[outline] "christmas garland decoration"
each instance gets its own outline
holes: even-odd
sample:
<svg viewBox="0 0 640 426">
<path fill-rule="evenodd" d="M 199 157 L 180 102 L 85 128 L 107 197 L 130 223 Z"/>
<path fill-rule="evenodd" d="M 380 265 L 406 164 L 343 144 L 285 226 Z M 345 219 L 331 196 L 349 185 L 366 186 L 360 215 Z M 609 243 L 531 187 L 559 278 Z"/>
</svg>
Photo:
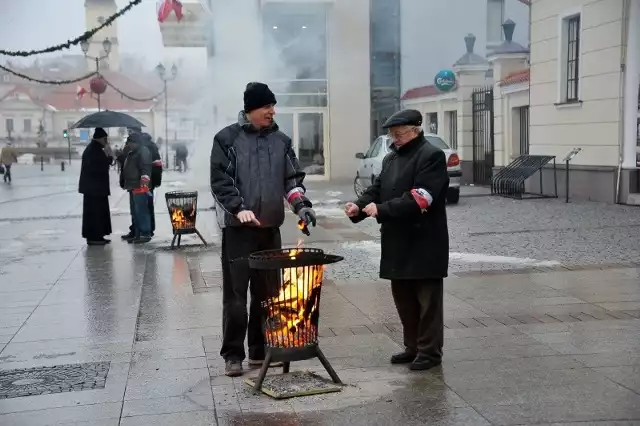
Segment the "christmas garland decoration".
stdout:
<svg viewBox="0 0 640 426">
<path fill-rule="evenodd" d="M 64 49 L 68 49 L 92 38 L 95 34 L 104 28 L 111 25 L 114 21 L 126 13 L 135 6 L 141 3 L 142 0 L 131 0 L 126 6 L 114 14 L 107 18 L 105 20 L 102 24 L 73 39 L 57 45 L 48 47 L 43 49 L 27 51 L 12 51 L 0 49 L 0 55 L 16 57 L 26 57 L 46 53 L 50 53 L 63 50 Z"/>
<path fill-rule="evenodd" d="M 119 89 L 107 80 L 102 76 L 101 75 L 102 80 L 110 87 L 119 94 L 124 97 L 130 100 L 140 102 L 147 102 L 155 100 L 158 97 L 163 94 L 164 94 L 164 89 L 151 97 L 147 98 L 137 98 L 129 95 Z"/>
<path fill-rule="evenodd" d="M 68 80 L 43 80 L 27 76 L 4 66 L 0 64 L 0 69 L 21 78 L 35 83 L 53 85 L 64 85 L 76 83 L 91 77 L 98 74 L 96 71 L 87 74 L 77 78 Z"/>
</svg>

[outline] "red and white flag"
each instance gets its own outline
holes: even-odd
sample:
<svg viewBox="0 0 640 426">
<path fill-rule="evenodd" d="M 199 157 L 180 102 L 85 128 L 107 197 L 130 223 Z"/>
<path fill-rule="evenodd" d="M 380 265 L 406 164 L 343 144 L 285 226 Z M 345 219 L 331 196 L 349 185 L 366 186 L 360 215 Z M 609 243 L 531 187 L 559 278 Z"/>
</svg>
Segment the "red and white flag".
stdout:
<svg viewBox="0 0 640 426">
<path fill-rule="evenodd" d="M 177 0 L 163 0 L 159 5 L 157 13 L 158 20 L 161 24 L 168 18 L 172 11 L 174 12 L 179 22 L 183 17 L 183 6 L 181 2 Z"/>
<path fill-rule="evenodd" d="M 81 99 L 87 92 L 84 88 L 78 85 L 76 93 L 77 99 Z"/>
</svg>

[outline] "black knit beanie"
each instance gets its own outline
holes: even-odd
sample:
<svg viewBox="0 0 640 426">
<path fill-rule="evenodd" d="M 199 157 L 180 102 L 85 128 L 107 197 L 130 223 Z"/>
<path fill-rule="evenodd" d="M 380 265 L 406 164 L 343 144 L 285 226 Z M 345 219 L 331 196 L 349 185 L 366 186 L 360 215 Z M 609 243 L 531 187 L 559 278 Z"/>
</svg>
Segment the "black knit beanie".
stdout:
<svg viewBox="0 0 640 426">
<path fill-rule="evenodd" d="M 96 128 L 93 135 L 93 139 L 98 139 L 106 137 L 108 137 L 108 135 L 104 129 L 102 128 Z"/>
<path fill-rule="evenodd" d="M 275 105 L 277 102 L 274 94 L 266 84 L 258 82 L 252 82 L 247 85 L 244 94 L 244 111 L 249 112 L 270 105 Z"/>
</svg>

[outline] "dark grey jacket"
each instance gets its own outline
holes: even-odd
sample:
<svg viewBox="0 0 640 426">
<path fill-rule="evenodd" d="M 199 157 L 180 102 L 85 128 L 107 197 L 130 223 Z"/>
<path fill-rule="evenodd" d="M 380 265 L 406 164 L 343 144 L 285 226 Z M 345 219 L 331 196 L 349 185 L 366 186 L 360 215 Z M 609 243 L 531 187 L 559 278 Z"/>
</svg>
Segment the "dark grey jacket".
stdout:
<svg viewBox="0 0 640 426">
<path fill-rule="evenodd" d="M 137 144 L 136 148 L 129 151 L 126 155 L 121 173 L 121 178 L 123 182 L 123 188 L 126 190 L 130 190 L 140 188 L 142 175 L 150 178 L 151 174 L 152 158 L 149 149 L 145 146 L 141 144 Z"/>
<path fill-rule="evenodd" d="M 291 206 L 295 213 L 304 206 L 311 207 L 309 200 L 303 195 L 305 191 L 303 184 L 305 175 L 300 168 L 289 137 L 280 131 L 275 123 L 270 128 L 258 130 L 248 122 L 244 113 L 240 113 L 238 123 L 228 126 L 215 135 L 210 160 L 210 180 L 211 190 L 216 202 L 218 222 L 221 227 L 230 226 L 242 226 L 235 216 L 242 210 L 251 210 L 264 227 L 280 227 L 284 220 L 284 199 L 292 200 Z M 299 196 L 292 197 L 293 193 Z"/>
</svg>

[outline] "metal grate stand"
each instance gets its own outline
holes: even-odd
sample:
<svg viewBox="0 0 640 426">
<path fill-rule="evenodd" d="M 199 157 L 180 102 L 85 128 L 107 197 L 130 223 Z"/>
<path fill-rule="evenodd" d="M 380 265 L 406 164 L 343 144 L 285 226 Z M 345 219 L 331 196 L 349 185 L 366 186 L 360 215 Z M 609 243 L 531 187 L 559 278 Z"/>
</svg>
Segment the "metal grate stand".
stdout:
<svg viewBox="0 0 640 426">
<path fill-rule="evenodd" d="M 198 191 L 189 192 L 179 191 L 174 191 L 165 193 L 165 198 L 170 217 L 173 234 L 173 238 L 171 244 L 171 248 L 180 247 L 182 235 L 195 234 L 199 237 L 205 246 L 208 245 L 196 226 Z"/>
<path fill-rule="evenodd" d="M 493 195 L 499 195 L 510 198 L 521 199 L 526 198 L 530 199 L 539 198 L 558 198 L 556 165 L 555 156 L 527 155 L 522 155 L 507 166 L 502 169 L 492 178 L 491 191 Z M 554 195 L 544 195 L 542 169 L 553 160 L 554 188 Z M 540 184 L 540 192 L 526 192 L 525 182 L 536 173 L 539 173 Z"/>
<path fill-rule="evenodd" d="M 342 257 L 325 254 L 322 250 L 305 248 L 260 251 L 249 256 L 249 268 L 260 270 L 265 273 L 266 286 L 262 305 L 264 309 L 264 330 L 266 346 L 266 354 L 264 362 L 255 383 L 254 390 L 260 391 L 271 362 L 283 362 L 283 373 L 289 373 L 291 362 L 317 358 L 326 370 L 333 381 L 338 384 L 342 383 L 318 345 L 318 331 L 320 298 L 323 279 L 324 265 L 342 261 Z"/>
</svg>

